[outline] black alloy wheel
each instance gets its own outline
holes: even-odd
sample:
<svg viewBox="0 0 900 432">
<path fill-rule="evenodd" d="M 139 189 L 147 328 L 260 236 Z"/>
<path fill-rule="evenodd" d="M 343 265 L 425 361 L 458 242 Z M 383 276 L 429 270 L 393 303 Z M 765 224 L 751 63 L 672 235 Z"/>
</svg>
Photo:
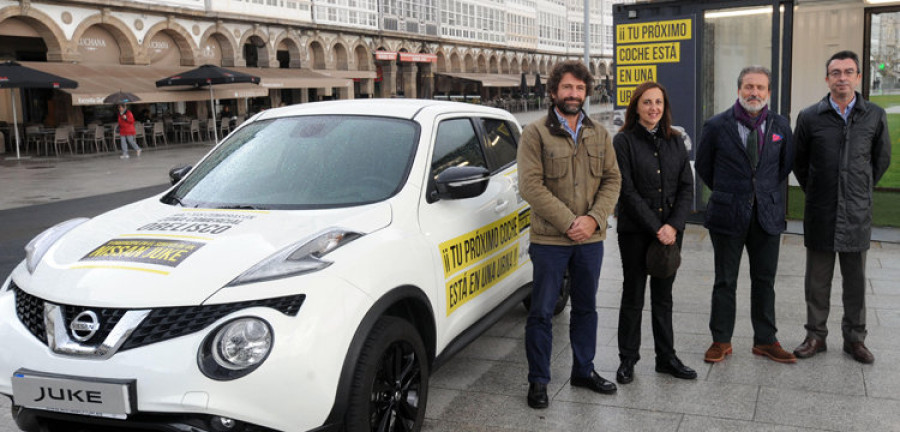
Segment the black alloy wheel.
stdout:
<svg viewBox="0 0 900 432">
<path fill-rule="evenodd" d="M 364 346 L 356 370 L 347 417 L 348 430 L 355 431 L 393 432 L 420 431 L 424 420 L 429 371 L 424 345 L 416 329 L 404 319 L 383 316 L 375 325 Z"/>
</svg>

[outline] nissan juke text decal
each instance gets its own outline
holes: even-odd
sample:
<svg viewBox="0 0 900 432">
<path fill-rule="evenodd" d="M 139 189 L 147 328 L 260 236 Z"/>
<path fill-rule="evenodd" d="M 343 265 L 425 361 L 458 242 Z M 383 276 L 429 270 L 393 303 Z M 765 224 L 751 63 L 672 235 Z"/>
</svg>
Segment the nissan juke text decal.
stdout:
<svg viewBox="0 0 900 432">
<path fill-rule="evenodd" d="M 180 240 L 146 239 L 132 239 L 113 239 L 96 248 L 83 257 L 80 261 L 120 261 L 153 264 L 173 267 L 177 266 L 198 249 L 203 246 L 203 243 Z"/>
</svg>

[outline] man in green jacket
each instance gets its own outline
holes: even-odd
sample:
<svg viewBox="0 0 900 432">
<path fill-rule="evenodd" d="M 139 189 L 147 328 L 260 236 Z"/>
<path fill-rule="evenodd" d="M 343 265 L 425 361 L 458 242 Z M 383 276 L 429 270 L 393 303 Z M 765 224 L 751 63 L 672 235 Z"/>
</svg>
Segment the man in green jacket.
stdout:
<svg viewBox="0 0 900 432">
<path fill-rule="evenodd" d="M 553 311 L 566 271 L 569 271 L 571 295 L 570 340 L 573 352 L 571 384 L 605 394 L 615 393 L 617 387 L 594 372 L 597 325 L 596 298 L 608 218 L 617 202 L 621 181 L 610 134 L 601 126 L 591 121 L 582 110 L 583 103 L 593 85 L 593 80 L 587 68 L 579 61 L 565 61 L 554 66 L 547 84 L 553 103 L 547 116 L 530 124 L 524 129 L 517 156 L 520 194 L 531 206 L 532 212 L 529 254 L 533 264 L 534 272 L 531 306 L 526 326 L 526 352 L 529 365 L 528 405 L 534 408 L 546 408 L 549 404 L 546 387 L 550 380 L 551 332 Z"/>
</svg>

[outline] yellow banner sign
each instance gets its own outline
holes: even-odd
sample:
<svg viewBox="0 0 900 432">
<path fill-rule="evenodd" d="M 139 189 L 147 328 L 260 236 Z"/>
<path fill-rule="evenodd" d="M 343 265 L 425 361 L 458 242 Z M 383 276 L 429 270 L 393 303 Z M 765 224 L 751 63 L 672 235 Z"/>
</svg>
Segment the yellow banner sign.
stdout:
<svg viewBox="0 0 900 432">
<path fill-rule="evenodd" d="M 636 87 L 617 87 L 617 105 L 621 106 L 625 106 L 629 104 L 632 95 Z"/>
<path fill-rule="evenodd" d="M 447 307 L 446 312 L 448 316 L 458 308 L 487 290 L 518 268 L 518 245 L 513 245 L 489 260 L 464 272 L 446 283 Z"/>
<path fill-rule="evenodd" d="M 624 86 L 631 86 L 640 84 L 647 81 L 657 81 L 657 65 L 648 65 L 646 66 L 621 66 L 616 68 L 617 85 Z"/>
<path fill-rule="evenodd" d="M 616 26 L 616 41 L 618 44 L 656 42 L 683 40 L 691 39 L 692 33 L 691 19 L 681 19 L 677 20 L 659 21 L 630 24 L 624 24 Z"/>
<path fill-rule="evenodd" d="M 511 213 L 505 217 L 490 224 L 442 243 L 438 246 L 442 256 L 445 278 L 500 249 L 517 241 L 520 232 L 519 225 L 520 219 L 518 213 Z"/>
<path fill-rule="evenodd" d="M 680 61 L 680 43 L 676 42 L 669 43 L 634 45 L 621 45 L 616 47 L 616 63 L 619 65 L 636 64 L 657 63 L 672 63 Z"/>
</svg>

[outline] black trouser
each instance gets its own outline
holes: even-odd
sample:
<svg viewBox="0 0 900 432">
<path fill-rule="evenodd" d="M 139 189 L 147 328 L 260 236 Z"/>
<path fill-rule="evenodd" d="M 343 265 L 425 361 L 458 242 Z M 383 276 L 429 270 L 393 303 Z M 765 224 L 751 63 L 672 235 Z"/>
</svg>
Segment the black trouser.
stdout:
<svg viewBox="0 0 900 432">
<path fill-rule="evenodd" d="M 746 245 L 749 259 L 751 284 L 751 320 L 753 327 L 755 345 L 776 343 L 775 306 L 775 294 L 774 285 L 777 268 L 781 236 L 768 234 L 759 225 L 754 208 L 749 228 L 744 235 L 730 236 L 709 232 L 714 250 L 715 277 L 709 326 L 712 334 L 713 342 L 730 343 L 734 328 L 736 309 L 736 293 L 739 270 L 743 250 Z"/>
<path fill-rule="evenodd" d="M 805 282 L 805 292 L 807 307 L 807 335 L 824 341 L 828 333 L 826 324 L 829 316 L 831 291 L 836 256 L 839 257 L 843 288 L 842 297 L 844 312 L 841 326 L 843 337 L 846 342 L 863 342 L 867 334 L 866 325 L 865 293 L 866 285 L 865 269 L 867 252 L 846 252 L 820 251 L 807 248 L 807 258 Z"/>
<path fill-rule="evenodd" d="M 639 351 L 641 339 L 641 323 L 648 275 L 646 267 L 646 253 L 651 243 L 658 241 L 655 235 L 640 233 L 618 233 L 618 241 L 622 263 L 624 279 L 618 326 L 619 355 L 621 360 L 631 359 L 636 361 L 640 358 Z M 651 309 L 651 316 L 655 350 L 658 361 L 666 361 L 675 355 L 673 343 L 672 310 L 672 289 L 675 275 L 664 279 L 650 277 Z M 679 232 L 676 241 L 680 248 L 684 234 Z"/>
</svg>

